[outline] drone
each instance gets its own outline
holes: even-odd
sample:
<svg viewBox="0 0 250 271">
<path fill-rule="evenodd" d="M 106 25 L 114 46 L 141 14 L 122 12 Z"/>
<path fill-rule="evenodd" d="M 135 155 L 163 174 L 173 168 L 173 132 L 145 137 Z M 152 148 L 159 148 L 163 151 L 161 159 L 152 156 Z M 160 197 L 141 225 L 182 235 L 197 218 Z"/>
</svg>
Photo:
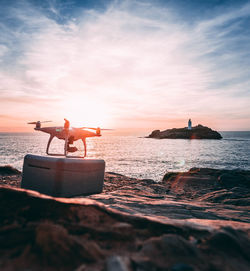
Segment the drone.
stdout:
<svg viewBox="0 0 250 271">
<path fill-rule="evenodd" d="M 34 130 L 39 131 L 41 131 L 50 134 L 50 137 L 47 144 L 46 153 L 47 155 L 56 156 L 64 156 L 70 158 L 85 158 L 87 154 L 87 149 L 86 138 L 89 137 L 101 137 L 101 128 L 83 127 L 78 128 L 70 127 L 70 122 L 66 119 L 63 120 L 65 121 L 63 127 L 41 127 L 41 123 L 53 122 L 51 121 L 42 121 L 28 122 L 28 124 L 34 124 L 36 125 L 34 129 Z M 50 145 L 54 137 L 55 137 L 61 140 L 65 140 L 64 149 L 64 154 L 52 153 L 49 152 Z M 82 140 L 84 147 L 84 156 L 78 156 L 68 155 L 69 153 L 73 153 L 79 150 L 78 149 L 78 148 L 72 145 L 75 141 L 80 140 L 78 139 Z M 102 129 L 103 130 L 113 130 L 111 129 Z M 96 132 L 88 131 L 90 130 L 94 130 Z"/>
</svg>

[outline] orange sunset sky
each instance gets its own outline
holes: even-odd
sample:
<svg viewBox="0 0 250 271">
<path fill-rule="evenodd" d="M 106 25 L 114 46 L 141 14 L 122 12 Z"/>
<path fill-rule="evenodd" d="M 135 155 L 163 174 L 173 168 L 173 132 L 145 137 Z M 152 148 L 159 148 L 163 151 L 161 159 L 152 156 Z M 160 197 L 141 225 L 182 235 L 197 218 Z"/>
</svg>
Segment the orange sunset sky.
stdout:
<svg viewBox="0 0 250 271">
<path fill-rule="evenodd" d="M 30 1 L 1 1 L 0 22 L 1 33 L 0 42 L 0 132 L 12 132 L 32 131 L 32 127 L 27 125 L 27 121 L 46 120 L 53 120 L 55 125 L 62 125 L 64 117 L 68 118 L 73 126 L 100 126 L 105 128 L 162 129 L 186 126 L 190 117 L 195 125 L 199 123 L 221 131 L 226 130 L 250 130 L 250 57 L 249 53 L 250 43 L 249 27 L 250 7 L 249 1 L 211 1 L 201 1 L 195 5 L 188 1 L 89 1 L 48 1 Z"/>
</svg>

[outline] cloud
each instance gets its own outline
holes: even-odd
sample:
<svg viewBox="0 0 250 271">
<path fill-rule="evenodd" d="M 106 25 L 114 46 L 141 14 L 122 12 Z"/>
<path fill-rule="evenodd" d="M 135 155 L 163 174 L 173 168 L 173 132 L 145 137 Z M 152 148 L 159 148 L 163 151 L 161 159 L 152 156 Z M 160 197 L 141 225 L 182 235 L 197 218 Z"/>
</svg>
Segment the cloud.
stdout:
<svg viewBox="0 0 250 271">
<path fill-rule="evenodd" d="M 12 97 L 8 95 L 9 96 L 3 97 L 5 96 L 1 96 L 1 102 L 7 103 L 11 103 L 28 104 L 39 104 L 43 103 L 44 104 L 48 103 L 53 103 L 58 101 L 58 99 L 53 99 L 46 97 L 42 97 L 24 96 L 12 96 Z"/>
<path fill-rule="evenodd" d="M 203 32 L 211 30 L 213 28 L 217 28 L 218 26 L 222 26 L 227 24 L 235 20 L 240 18 L 241 19 L 249 17 L 250 13 L 250 3 L 247 3 L 243 5 L 237 8 L 238 9 L 233 8 L 232 10 L 220 15 L 218 15 L 215 17 L 211 19 L 206 19 L 208 20 L 203 21 L 199 24 L 198 29 Z"/>
<path fill-rule="evenodd" d="M 246 59 L 248 51 L 241 43 L 250 45 L 250 38 L 240 31 L 250 14 L 249 4 L 212 18 L 197 22 L 193 25 L 186 24 L 178 18 L 173 9 L 135 1 L 125 1 L 121 3 L 114 2 L 105 10 L 84 9 L 78 12 L 78 16 L 59 23 L 58 18 L 63 16 L 55 1 L 50 7 L 51 16 L 26 2 L 22 2 L 22 6 L 8 11 L 19 23 L 18 27 L 2 26 L 4 38 L 9 45 L 8 50 L 5 45 L 0 45 L 0 58 L 2 62 L 11 61 L 7 69 L 0 63 L 1 95 L 22 101 L 22 97 L 29 97 L 31 105 L 27 110 L 36 109 L 37 115 L 44 114 L 37 106 L 37 102 L 31 103 L 41 98 L 41 108 L 44 103 L 43 97 L 56 100 L 50 108 L 50 113 L 58 119 L 67 113 L 67 100 L 79 105 L 79 101 L 88 101 L 101 107 L 105 106 L 108 120 L 116 119 L 116 125 L 129 125 L 125 118 L 134 119 L 139 125 L 142 118 L 151 125 L 156 120 L 182 119 L 191 116 L 202 119 L 211 118 L 231 119 L 232 115 L 242 111 L 242 118 L 250 117 L 249 107 L 246 101 L 249 96 L 249 63 Z M 22 106 L 9 109 L 9 114 L 16 112 L 25 112 Z M 237 36 L 233 33 L 239 29 Z"/>
<path fill-rule="evenodd" d="M 0 119 L 15 120 L 22 120 L 22 118 L 16 116 L 8 115 L 1 114 L 0 117 Z"/>
</svg>

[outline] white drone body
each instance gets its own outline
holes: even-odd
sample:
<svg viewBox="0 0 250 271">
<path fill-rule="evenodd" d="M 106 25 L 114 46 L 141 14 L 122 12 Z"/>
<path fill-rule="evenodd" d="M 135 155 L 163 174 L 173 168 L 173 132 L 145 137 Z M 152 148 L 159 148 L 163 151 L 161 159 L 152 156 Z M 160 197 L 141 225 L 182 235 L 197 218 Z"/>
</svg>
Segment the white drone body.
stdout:
<svg viewBox="0 0 250 271">
<path fill-rule="evenodd" d="M 70 127 L 70 123 L 67 119 L 63 119 L 65 120 L 64 126 L 62 127 L 41 127 L 41 123 L 47 122 L 51 122 L 50 121 L 46 121 L 40 122 L 41 121 L 31 122 L 27 123 L 30 124 L 35 124 L 36 126 L 33 130 L 40 131 L 50 134 L 50 137 L 47 144 L 46 152 L 48 155 L 57 156 L 63 156 L 73 158 L 82 158 L 86 157 L 87 153 L 87 149 L 86 140 L 87 137 L 100 137 L 101 135 L 101 130 L 98 126 L 98 128 L 86 127 L 82 127 L 78 128 Z M 49 148 L 52 141 L 54 137 L 59 138 L 57 139 L 65 140 L 64 149 L 64 154 L 52 153 L 49 152 Z M 84 156 L 68 156 L 68 153 L 72 153 L 78 151 L 78 150 L 75 146 L 71 146 L 75 140 L 76 141 L 78 140 L 81 139 L 83 143 L 84 147 Z M 87 129 L 94 130 L 95 132 L 90 131 Z M 104 130 L 111 130 L 109 129 L 101 129 Z"/>
</svg>

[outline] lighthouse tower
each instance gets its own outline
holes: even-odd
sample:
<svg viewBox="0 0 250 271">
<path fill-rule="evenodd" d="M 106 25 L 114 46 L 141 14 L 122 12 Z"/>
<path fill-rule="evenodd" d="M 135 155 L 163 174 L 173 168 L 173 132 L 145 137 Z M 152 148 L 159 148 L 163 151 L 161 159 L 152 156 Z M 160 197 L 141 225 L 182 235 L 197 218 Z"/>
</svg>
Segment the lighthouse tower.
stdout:
<svg viewBox="0 0 250 271">
<path fill-rule="evenodd" d="M 188 130 L 191 130 L 192 128 L 192 124 L 191 119 L 189 119 L 188 124 Z"/>
</svg>

